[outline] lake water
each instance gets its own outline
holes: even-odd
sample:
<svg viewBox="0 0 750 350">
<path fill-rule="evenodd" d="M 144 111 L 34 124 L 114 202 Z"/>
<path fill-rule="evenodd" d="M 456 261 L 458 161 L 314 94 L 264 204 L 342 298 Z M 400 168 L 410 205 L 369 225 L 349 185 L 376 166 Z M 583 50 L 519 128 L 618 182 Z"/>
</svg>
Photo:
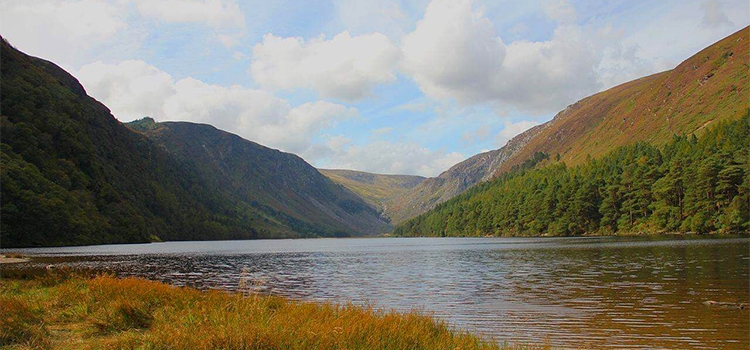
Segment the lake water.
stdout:
<svg viewBox="0 0 750 350">
<path fill-rule="evenodd" d="M 39 257 L 35 263 L 7 265 L 1 269 L 28 269 L 51 262 L 114 271 L 121 275 L 145 277 L 178 285 L 237 290 L 243 280 L 254 290 L 303 300 L 363 303 L 400 310 L 420 309 L 449 322 L 452 326 L 486 336 L 501 342 L 550 345 L 561 348 L 605 348 L 750 349 L 750 313 L 737 307 L 750 301 L 750 238 L 708 238 L 660 237 L 650 238 L 586 237 L 582 238 L 394 238 L 176 242 L 135 245 L 116 245 L 12 250 Z"/>
</svg>

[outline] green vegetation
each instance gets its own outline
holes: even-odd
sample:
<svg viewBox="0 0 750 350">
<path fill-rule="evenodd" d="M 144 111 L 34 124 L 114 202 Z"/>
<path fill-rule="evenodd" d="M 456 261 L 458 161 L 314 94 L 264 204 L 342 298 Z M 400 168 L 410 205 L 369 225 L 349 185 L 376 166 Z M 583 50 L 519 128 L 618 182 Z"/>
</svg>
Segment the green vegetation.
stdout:
<svg viewBox="0 0 750 350">
<path fill-rule="evenodd" d="M 375 234 L 387 231 L 392 227 L 379 218 L 378 212 L 355 194 L 330 180 L 298 156 L 265 147 L 209 125 L 183 122 L 168 122 L 156 123 L 152 118 L 144 118 L 125 125 L 147 137 L 158 147 L 166 151 L 177 164 L 181 173 L 194 175 L 197 181 L 210 191 L 206 195 L 212 196 L 216 206 L 221 206 L 226 201 L 232 201 L 236 207 L 243 208 L 240 212 L 245 214 L 244 220 L 253 222 L 253 227 L 271 232 L 278 231 L 285 232 L 286 237 L 339 236 L 349 236 L 353 234 Z"/>
<path fill-rule="evenodd" d="M 147 120 L 133 124 L 142 130 L 136 133 L 118 122 L 105 106 L 88 96 L 76 79 L 52 63 L 23 54 L 3 40 L 0 45 L 1 133 L 0 158 L 1 206 L 0 239 L 3 247 L 43 246 L 149 242 L 155 240 L 186 240 L 337 236 L 382 232 L 390 227 L 357 196 L 330 181 L 298 157 L 266 148 L 208 126 L 184 123 L 167 128 Z"/>
<path fill-rule="evenodd" d="M 750 60 L 750 41 L 746 40 L 750 27 L 746 27 L 700 51 L 671 70 L 634 80 L 583 99 L 570 106 L 560 113 L 531 139 L 528 144 L 508 159 L 499 170 L 503 172 L 531 157 L 535 152 L 543 152 L 551 155 L 560 154 L 563 161 L 572 166 L 583 164 L 588 156 L 598 158 L 621 146 L 631 145 L 636 142 L 645 142 L 655 145 L 662 145 L 669 142 L 672 134 L 686 135 L 695 134 L 700 137 L 706 126 L 720 121 L 735 120 L 741 117 L 750 106 L 749 92 L 750 82 L 750 71 L 746 65 Z"/>
<path fill-rule="evenodd" d="M 747 112 L 742 119 L 729 122 L 721 122 L 698 139 L 694 136 L 674 136 L 669 143 L 660 148 L 644 143 L 621 147 L 599 159 L 590 159 L 582 165 L 570 168 L 563 163 L 555 163 L 539 169 L 530 169 L 536 162 L 545 161 L 546 155 L 539 153 L 530 161 L 490 182 L 480 185 L 420 216 L 398 226 L 393 233 L 407 236 L 564 235 L 672 232 L 747 232 L 750 227 L 750 116 Z"/>
<path fill-rule="evenodd" d="M 243 219 L 245 214 L 231 202 L 214 200 L 212 192 L 193 181 L 194 174 L 180 172 L 174 162 L 145 138 L 125 128 L 111 115 L 106 107 L 86 95 L 84 89 L 74 78 L 52 63 L 24 55 L 2 41 L 1 85 L 2 93 L 1 147 L 2 215 L 0 234 L 3 247 L 70 245 L 137 242 L 147 242 L 156 237 L 164 239 L 251 238 L 259 235 L 252 221 Z"/>
<path fill-rule="evenodd" d="M 130 243 L 169 240 L 232 239 L 333 236 L 385 233 L 391 226 L 377 215 L 379 210 L 398 223 L 450 199 L 478 183 L 508 171 L 539 154 L 554 155 L 555 160 L 580 168 L 569 169 L 559 165 L 522 177 L 520 169 L 492 184 L 505 183 L 518 196 L 500 200 L 502 194 L 486 195 L 486 201 L 461 199 L 439 207 L 438 211 L 409 222 L 395 230 L 400 234 L 451 235 L 510 234 L 566 234 L 654 231 L 731 231 L 747 229 L 743 202 L 745 185 L 735 188 L 738 176 L 748 177 L 743 152 L 717 153 L 702 149 L 689 149 L 704 158 L 670 154 L 669 147 L 690 143 L 687 138 L 678 138 L 661 150 L 644 144 L 617 149 L 638 142 L 664 146 L 673 134 L 701 136 L 713 126 L 738 118 L 748 110 L 748 44 L 745 28 L 694 55 L 674 69 L 627 83 L 575 103 L 546 124 L 521 134 L 501 149 L 477 155 L 403 192 L 398 182 L 364 181 L 357 174 L 328 174 L 344 186 L 334 183 L 298 157 L 258 145 L 209 126 L 186 123 L 157 123 L 147 118 L 125 126 L 117 121 L 105 106 L 88 96 L 76 79 L 52 63 L 22 54 L 2 39 L 0 61 L 0 131 L 2 138 L 0 148 L 0 240 L 5 247 Z M 517 190 L 523 180 L 540 188 L 539 193 Z M 496 208 L 496 203 L 520 205 L 511 209 Z M 671 165 L 678 155 L 691 162 Z M 479 195 L 491 185 L 484 185 L 471 193 Z M 659 196 L 674 196 L 674 185 L 681 191 L 676 199 Z M 545 178 L 547 183 L 536 184 L 534 177 Z M 545 216 L 536 218 L 537 204 Z M 473 203 L 467 208 L 454 203 Z"/>
<path fill-rule="evenodd" d="M 2 90 L 0 131 L 2 138 L 0 149 L 1 160 L 2 204 L 0 234 L 3 247 L 44 245 L 89 244 L 112 242 L 147 242 L 151 234 L 163 237 L 176 237 L 176 232 L 205 230 L 208 235 L 222 236 L 216 231 L 200 225 L 209 212 L 185 191 L 179 178 L 169 172 L 169 162 L 162 153 L 150 151 L 150 143 L 124 128 L 110 115 L 106 107 L 87 96 L 78 82 L 51 63 L 22 54 L 2 41 L 0 85 Z"/>
<path fill-rule="evenodd" d="M 387 202 L 404 194 L 410 189 L 416 186 L 425 179 L 424 177 L 407 175 L 393 175 L 375 174 L 358 171 L 333 169 L 318 169 L 321 173 L 333 181 L 347 188 L 358 195 L 374 208 L 382 212 L 387 209 Z"/>
<path fill-rule="evenodd" d="M 582 165 L 589 157 L 598 158 L 620 147 L 639 142 L 662 145 L 670 141 L 672 134 L 688 135 L 695 134 L 700 137 L 706 126 L 722 121 L 739 119 L 750 106 L 750 68 L 750 42 L 747 38 L 748 26 L 687 59 L 674 69 L 635 80 L 582 99 L 557 114 L 553 120 L 521 133 L 500 149 L 480 154 L 463 161 L 437 177 L 427 179 L 404 195 L 397 198 L 389 204 L 390 216 L 396 224 L 434 208 L 438 204 L 454 197 L 475 185 L 506 172 L 540 152 L 559 157 L 570 166 Z"/>
<path fill-rule="evenodd" d="M 349 305 L 320 304 L 294 301 L 272 296 L 246 295 L 216 291 L 200 291 L 131 278 L 96 277 L 92 279 L 78 277 L 66 278 L 50 276 L 31 281 L 3 280 L 0 286 L 0 347 L 11 349 L 124 349 L 414 349 L 500 349 L 497 345 L 468 334 L 451 330 L 446 324 L 415 312 L 402 314 Z"/>
</svg>

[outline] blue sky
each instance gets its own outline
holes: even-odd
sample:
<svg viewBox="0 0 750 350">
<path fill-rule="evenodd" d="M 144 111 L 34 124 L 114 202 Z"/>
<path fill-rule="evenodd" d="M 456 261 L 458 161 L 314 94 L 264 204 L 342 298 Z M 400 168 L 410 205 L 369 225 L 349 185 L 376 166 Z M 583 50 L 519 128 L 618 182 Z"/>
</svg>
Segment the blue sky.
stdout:
<svg viewBox="0 0 750 350">
<path fill-rule="evenodd" d="M 479 152 L 498 148 L 521 131 L 552 118 L 557 111 L 585 96 L 641 76 L 669 69 L 699 50 L 748 25 L 750 6 L 745 0 L 584 1 L 562 0 L 496 1 L 468 0 L 368 1 L 94 0 L 25 0 L 3 2 L 0 8 L 0 33 L 15 46 L 30 54 L 52 60 L 76 76 L 91 95 L 105 103 L 119 120 L 128 121 L 147 115 L 161 121 L 180 120 L 208 123 L 270 147 L 296 153 L 317 167 L 345 168 L 375 172 L 435 176 L 452 165 Z"/>
</svg>

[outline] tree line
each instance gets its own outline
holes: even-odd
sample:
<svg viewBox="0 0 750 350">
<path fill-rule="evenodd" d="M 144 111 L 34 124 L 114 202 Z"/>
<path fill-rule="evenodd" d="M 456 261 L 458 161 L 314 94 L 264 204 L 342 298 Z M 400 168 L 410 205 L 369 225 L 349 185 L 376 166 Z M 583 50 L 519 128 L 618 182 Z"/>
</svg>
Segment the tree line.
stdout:
<svg viewBox="0 0 750 350">
<path fill-rule="evenodd" d="M 748 232 L 750 225 L 750 119 L 747 113 L 738 120 L 720 123 L 699 137 L 676 135 L 662 147 L 641 143 L 620 147 L 598 159 L 589 159 L 581 166 L 569 167 L 560 162 L 550 161 L 547 156 L 538 154 L 523 166 L 504 174 L 492 181 L 479 185 L 423 214 L 396 227 L 393 234 L 407 236 L 524 236 L 679 232 L 718 233 Z M 544 167 L 534 166 L 539 161 Z"/>
</svg>

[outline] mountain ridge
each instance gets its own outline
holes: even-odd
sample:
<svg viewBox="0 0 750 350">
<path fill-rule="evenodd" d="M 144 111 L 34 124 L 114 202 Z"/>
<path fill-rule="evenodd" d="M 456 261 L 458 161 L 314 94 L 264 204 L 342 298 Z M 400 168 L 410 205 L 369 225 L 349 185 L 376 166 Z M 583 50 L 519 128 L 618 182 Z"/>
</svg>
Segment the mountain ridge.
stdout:
<svg viewBox="0 0 750 350">
<path fill-rule="evenodd" d="M 213 181 L 216 188 L 224 188 L 235 196 L 240 196 L 242 201 L 261 203 L 275 211 L 286 213 L 297 219 L 323 227 L 372 235 L 387 231 L 391 226 L 379 221 L 377 212 L 369 209 L 361 199 L 347 189 L 331 181 L 297 155 L 266 147 L 210 125 L 185 122 L 158 122 L 139 120 L 126 125 L 144 134 L 165 150 L 173 154 L 187 168 L 198 169 L 205 181 Z M 357 214 L 367 215 L 362 219 Z"/>
<path fill-rule="evenodd" d="M 4 247 L 46 246 L 149 242 L 156 239 L 173 240 L 240 239 L 354 235 L 382 233 L 390 228 L 364 201 L 343 186 L 335 184 L 297 156 L 272 150 L 209 126 L 178 123 L 163 128 L 151 120 L 142 121 L 142 130 L 136 132 L 116 120 L 108 108 L 88 95 L 78 80 L 53 63 L 23 54 L 2 38 L 0 45 L 2 135 L 0 176 L 2 184 L 0 242 Z M 280 182 L 247 181 L 242 175 L 276 175 Z M 231 155 L 243 152 L 257 160 L 251 165 L 242 167 L 242 158 Z M 174 148 L 163 147 L 153 139 L 171 142 Z M 255 182 L 258 186 L 249 189 L 246 184 Z M 154 137 L 155 132 L 165 138 Z M 193 152 L 201 147 L 202 153 Z"/>
<path fill-rule="evenodd" d="M 353 170 L 341 169 L 317 169 L 324 175 L 336 182 L 348 188 L 357 194 L 377 210 L 385 217 L 390 220 L 388 216 L 389 209 L 388 205 L 390 201 L 402 195 L 426 179 L 422 176 L 410 175 L 401 175 L 379 174 Z"/>
<path fill-rule="evenodd" d="M 585 98 L 569 106 L 544 125 L 529 145 L 512 157 L 499 169 L 501 173 L 524 161 L 537 152 L 544 152 L 554 156 L 559 153 L 562 161 L 575 166 L 586 160 L 589 156 L 595 158 L 618 146 L 641 141 L 657 144 L 666 143 L 673 134 L 684 135 L 699 132 L 709 124 L 719 121 L 739 118 L 750 105 L 748 98 L 748 74 L 750 58 L 750 25 L 697 52 L 672 69 L 633 80 Z"/>
<path fill-rule="evenodd" d="M 590 156 L 595 158 L 617 147 L 640 141 L 661 144 L 669 140 L 672 134 L 691 134 L 716 121 L 739 118 L 750 104 L 747 98 L 748 84 L 750 27 L 745 27 L 695 54 L 672 69 L 633 80 L 579 100 L 559 112 L 549 121 L 531 128 L 513 138 L 502 148 L 476 155 L 454 166 L 436 177 L 427 179 L 399 199 L 393 199 L 391 215 L 395 224 L 421 214 L 450 199 L 479 183 L 495 178 L 541 153 L 560 159 L 570 165 L 580 164 Z M 659 103 L 668 103 L 663 106 L 669 114 L 664 121 L 665 113 Z M 619 124 L 614 120 L 623 120 Z"/>
<path fill-rule="evenodd" d="M 536 135 L 541 126 L 535 126 L 514 137 L 504 146 L 499 149 L 481 153 L 473 156 L 453 166 L 436 177 L 426 179 L 400 197 L 394 198 L 389 201 L 386 213 L 391 219 L 393 223 L 398 223 L 420 214 L 430 209 L 436 205 L 452 198 L 478 183 L 489 180 L 505 161 L 527 144 L 530 138 Z"/>
<path fill-rule="evenodd" d="M 546 155 L 538 153 L 534 160 L 470 189 L 427 212 L 400 224 L 394 230 L 394 234 L 404 236 L 557 236 L 632 234 L 679 232 L 736 234 L 750 232 L 750 110 L 738 119 L 724 120 L 709 128 L 700 136 L 675 135 L 665 144 L 657 146 L 641 141 L 616 148 L 599 158 L 590 158 L 572 168 L 559 161 L 548 162 Z M 544 162 L 545 166 L 534 168 L 535 160 Z"/>
</svg>

